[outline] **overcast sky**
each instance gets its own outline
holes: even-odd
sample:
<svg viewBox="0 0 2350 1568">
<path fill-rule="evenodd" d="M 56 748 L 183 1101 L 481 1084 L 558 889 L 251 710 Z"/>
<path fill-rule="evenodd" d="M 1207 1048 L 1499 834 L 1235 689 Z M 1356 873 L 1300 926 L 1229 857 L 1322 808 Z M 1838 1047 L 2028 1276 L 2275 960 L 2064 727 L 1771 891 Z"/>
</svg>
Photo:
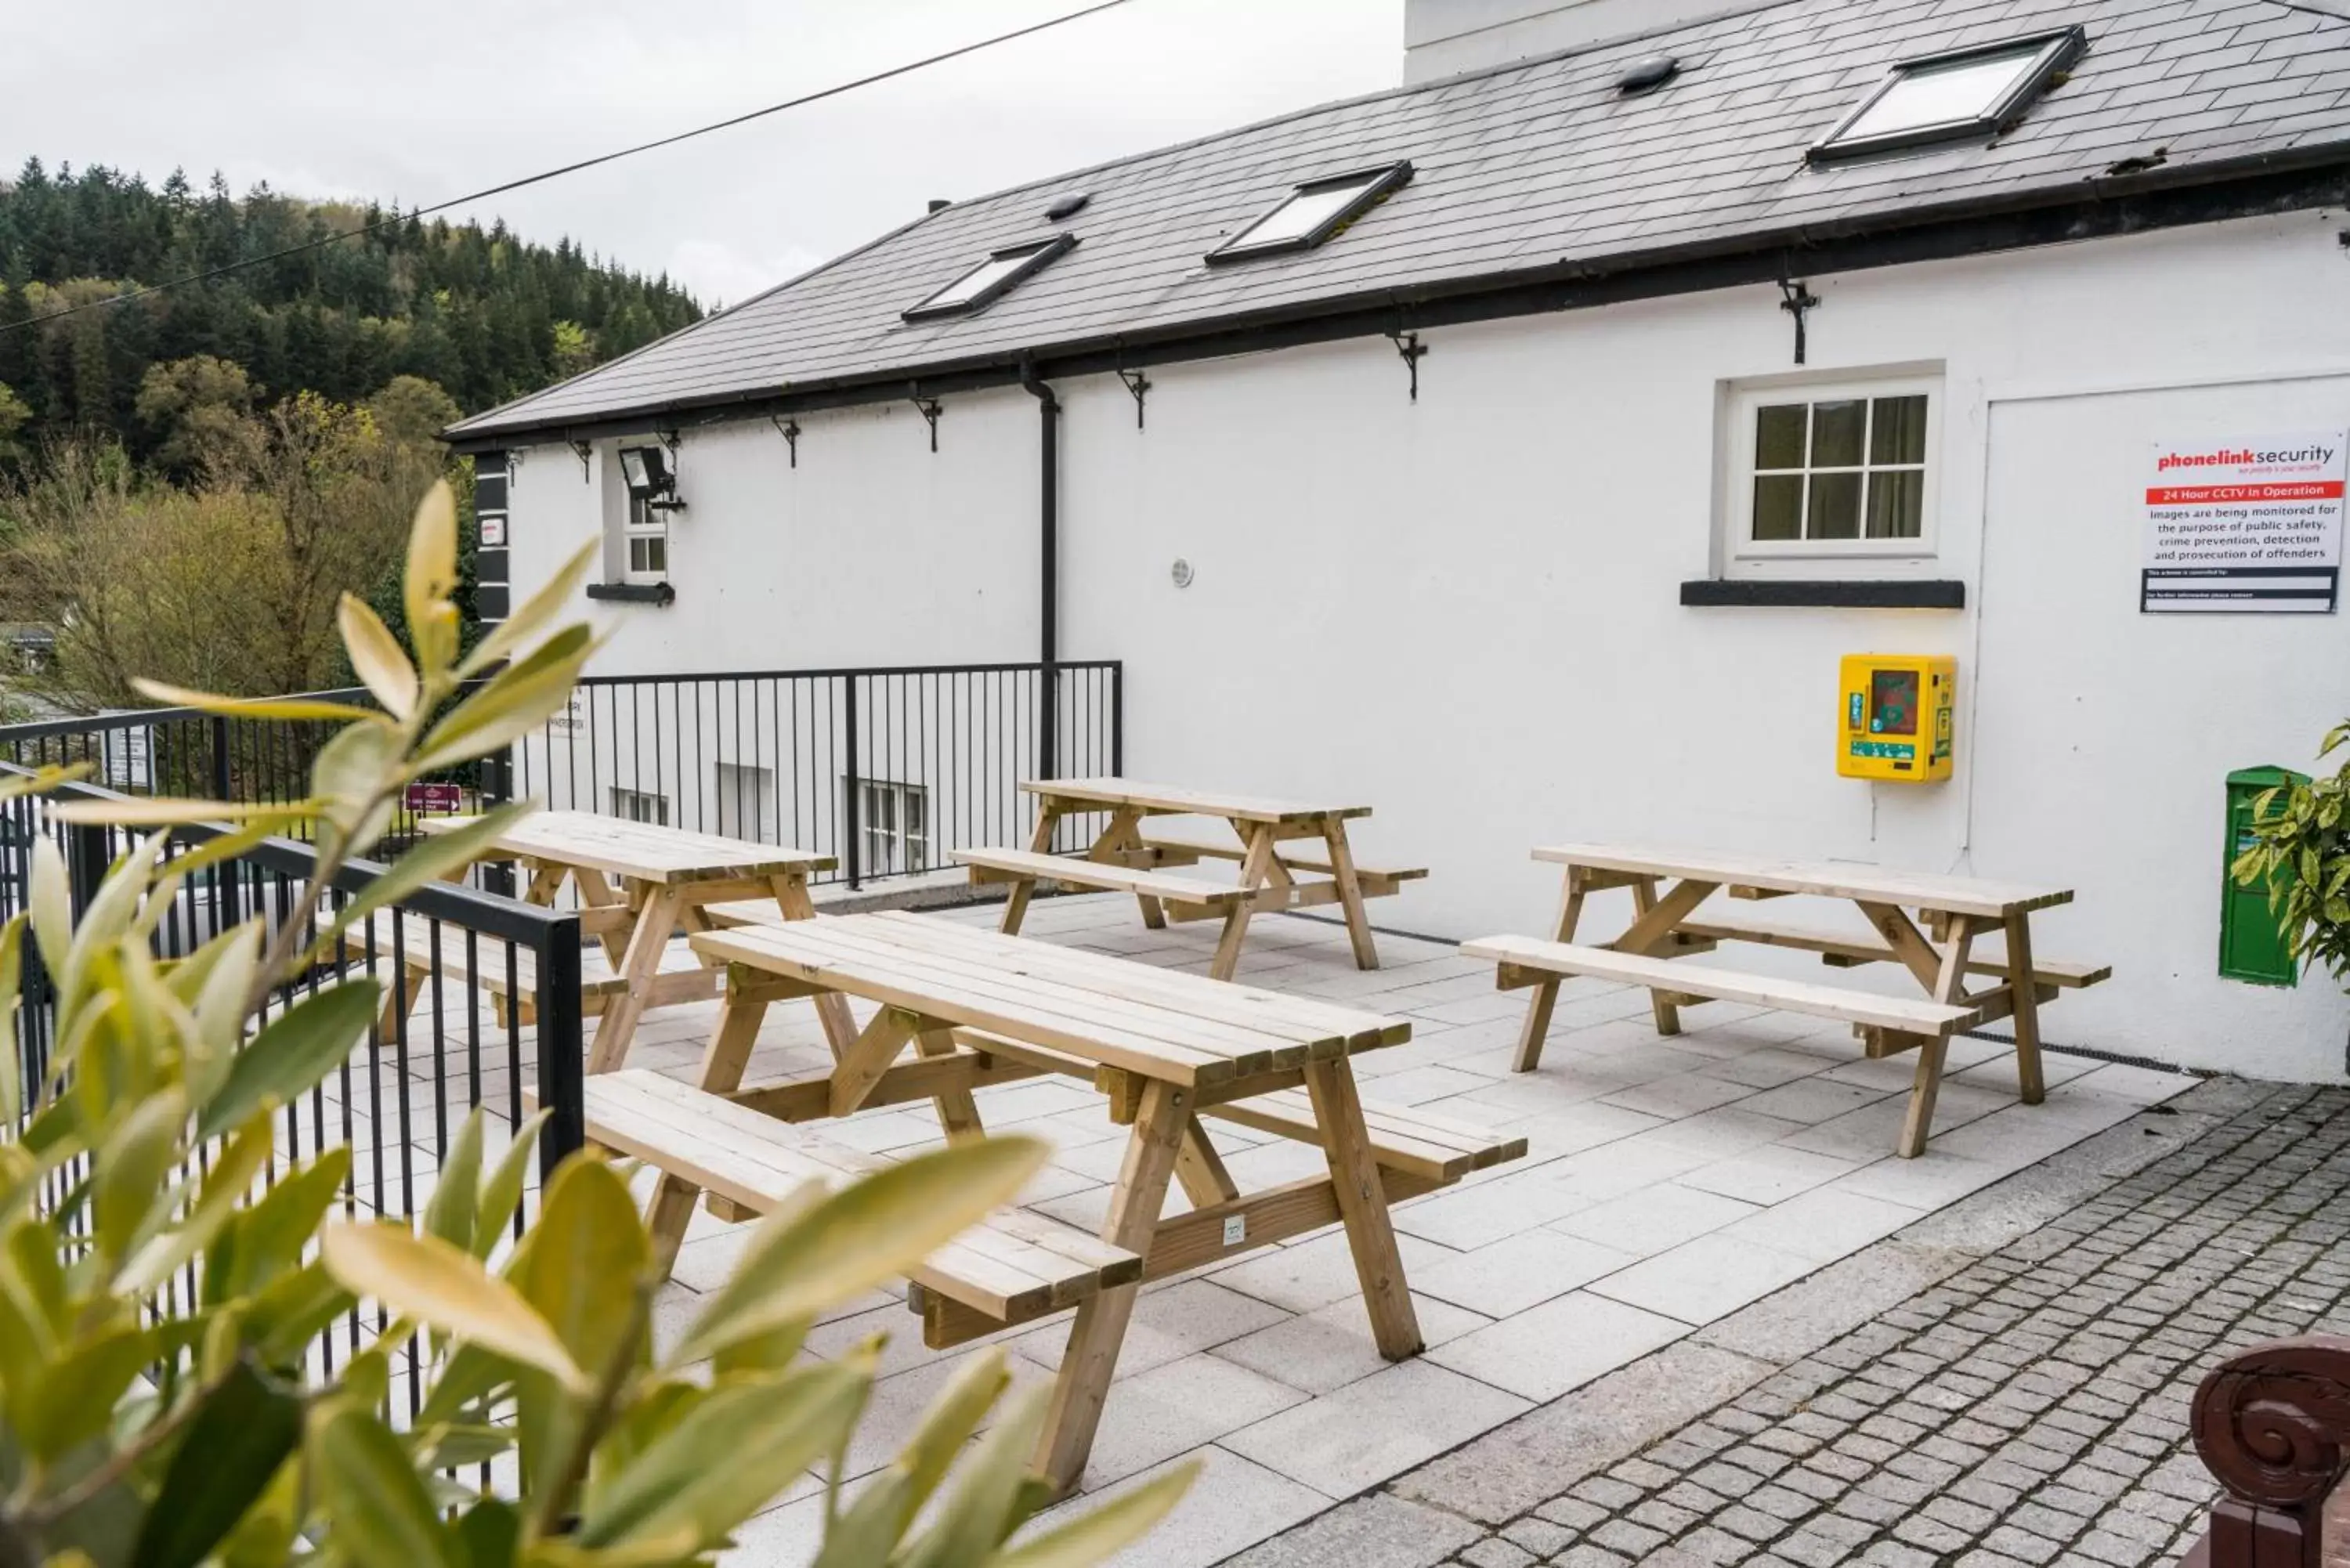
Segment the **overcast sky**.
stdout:
<svg viewBox="0 0 2350 1568">
<path fill-rule="evenodd" d="M 216 167 L 240 192 L 260 179 L 288 193 L 431 203 L 526 173 L 743 111 L 1073 9 L 1085 0 L 418 0 L 392 9 L 291 0 L 128 0 L 99 11 L 70 5 L 20 7 L 0 61 L 0 154 L 12 173 L 26 156 L 140 171 L 157 183 L 177 164 L 200 182 Z M 706 302 L 734 301 L 919 213 L 928 197 L 964 197 L 1322 101 L 1395 85 L 1401 74 L 1402 0 L 1131 0 L 1118 9 L 840 98 L 498 199 L 484 209 L 536 241 L 567 234 L 632 267 L 680 276 Z"/>
</svg>

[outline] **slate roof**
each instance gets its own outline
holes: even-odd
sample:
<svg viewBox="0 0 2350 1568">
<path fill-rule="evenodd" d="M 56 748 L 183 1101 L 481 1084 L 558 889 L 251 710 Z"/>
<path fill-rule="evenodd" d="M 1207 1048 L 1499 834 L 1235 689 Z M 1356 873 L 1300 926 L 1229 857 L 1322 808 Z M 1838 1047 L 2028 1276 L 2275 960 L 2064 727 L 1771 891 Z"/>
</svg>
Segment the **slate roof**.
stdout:
<svg viewBox="0 0 2350 1568">
<path fill-rule="evenodd" d="M 2311 8 L 2337 0 L 1788 0 L 1773 7 L 1326 106 L 957 204 L 925 217 L 762 296 L 592 371 L 452 427 L 462 441 L 888 379 L 890 382 L 1084 346 L 1156 341 L 1242 320 L 1308 313 L 1543 269 L 1637 267 L 1666 254 L 1913 223 L 1937 211 L 2076 200 L 2116 162 L 2167 148 L 2167 161 L 2134 183 L 2185 184 L 2271 168 L 2350 161 L 2350 20 Z M 2079 25 L 2089 32 L 2088 55 L 2006 138 L 1814 168 L 1804 154 L 1899 60 Z M 1414 181 L 1343 234 L 1315 251 L 1210 269 L 1201 258 L 1306 178 L 1410 159 Z M 1076 248 L 977 316 L 908 325 L 899 314 L 996 248 L 1054 233 L 1045 208 L 1073 192 L 1090 192 Z M 1629 62 L 1659 50 L 1681 58 L 1681 76 L 1655 94 L 1626 99 L 1613 86 Z"/>
</svg>

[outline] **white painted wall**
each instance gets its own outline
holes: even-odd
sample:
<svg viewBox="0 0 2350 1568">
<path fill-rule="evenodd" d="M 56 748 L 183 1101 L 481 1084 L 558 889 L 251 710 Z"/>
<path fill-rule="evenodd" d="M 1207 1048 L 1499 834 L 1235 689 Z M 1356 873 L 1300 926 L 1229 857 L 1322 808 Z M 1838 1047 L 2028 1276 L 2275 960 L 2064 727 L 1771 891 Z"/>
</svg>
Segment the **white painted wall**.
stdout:
<svg viewBox="0 0 2350 1568">
<path fill-rule="evenodd" d="M 1559 838 L 1659 839 L 2074 884 L 2081 900 L 2039 928 L 2047 953 L 2115 963 L 2116 981 L 2051 1010 L 2054 1042 L 2276 1077 L 2340 1080 L 2350 1006 L 2322 976 L 2277 992 L 2215 978 L 2223 774 L 2255 763 L 2302 763 L 2345 707 L 2342 617 L 2163 619 L 2137 614 L 2136 466 L 2156 436 L 2350 425 L 2350 318 L 2333 305 L 2345 275 L 2333 217 L 2312 213 L 1963 262 L 1813 279 L 1812 369 L 1824 376 L 1915 361 L 1945 366 L 1939 572 L 1970 585 L 1966 612 L 1683 609 L 1678 585 L 1708 573 L 1717 499 L 1717 407 L 1725 380 L 1787 372 L 1792 332 L 1774 286 L 1430 332 L 1419 404 L 1384 339 L 1153 370 L 1147 431 L 1115 379 L 1065 384 L 1064 656 L 1125 659 L 1128 773 L 1268 794 L 1343 796 L 1374 805 L 1361 853 L 1431 866 L 1434 877 L 1374 911 L 1382 924 L 1457 937 L 1543 925 L 1555 888 L 1527 848 Z M 795 476 L 766 425 L 687 439 L 675 608 L 628 610 L 608 668 L 640 670 L 1034 656 L 1034 403 L 1014 392 L 951 400 L 933 458 L 910 410 L 807 419 Z M 1959 778 L 1941 786 L 1867 785 L 1834 774 L 1837 658 L 1862 651 L 1951 652 L 1962 664 Z M 532 453 L 514 503 L 517 593 L 553 554 L 536 535 L 586 527 L 576 461 L 556 447 Z"/>
<path fill-rule="evenodd" d="M 1777 0 L 1407 0 L 1405 81 L 1412 84 L 1535 56 L 1760 8 Z"/>
</svg>

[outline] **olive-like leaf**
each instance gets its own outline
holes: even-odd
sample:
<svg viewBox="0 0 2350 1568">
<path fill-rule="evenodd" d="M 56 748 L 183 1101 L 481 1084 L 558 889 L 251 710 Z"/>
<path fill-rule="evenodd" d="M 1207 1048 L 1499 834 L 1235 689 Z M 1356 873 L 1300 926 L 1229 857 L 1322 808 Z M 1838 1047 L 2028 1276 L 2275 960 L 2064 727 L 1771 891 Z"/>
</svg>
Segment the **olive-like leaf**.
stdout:
<svg viewBox="0 0 2350 1568">
<path fill-rule="evenodd" d="M 478 1260 L 436 1238 L 416 1235 L 395 1223 L 338 1223 L 323 1232 L 323 1258 L 330 1273 L 355 1294 L 378 1300 L 392 1312 L 522 1364 L 546 1371 L 577 1392 L 584 1390 L 588 1381 L 546 1318 L 509 1284 L 488 1273 Z"/>
<path fill-rule="evenodd" d="M 587 659 L 596 650 L 591 628 L 578 623 L 555 634 L 525 658 L 505 668 L 442 720 L 422 742 L 422 754 L 413 765 L 417 773 L 430 772 L 490 754 L 540 726 L 565 704 Z"/>
<path fill-rule="evenodd" d="M 125 1294 L 140 1295 L 161 1285 L 171 1273 L 206 1248 L 234 1212 L 269 1160 L 274 1148 L 274 1126 L 266 1116 L 251 1119 L 221 1147 L 190 1214 L 177 1226 L 142 1244 L 117 1275 L 116 1287 Z"/>
<path fill-rule="evenodd" d="M 36 1382 L 20 1399 L 13 1389 L 9 1404 L 16 1426 L 14 1436 L 33 1456 L 48 1462 L 99 1436 L 112 1421 L 117 1403 L 157 1353 L 153 1336 L 127 1317 L 77 1340 L 43 1366 Z"/>
<path fill-rule="evenodd" d="M 372 978 L 354 978 L 299 1001 L 268 1023 L 234 1060 L 216 1093 L 200 1108 L 197 1133 L 199 1140 L 210 1138 L 270 1106 L 286 1104 L 308 1090 L 347 1056 L 365 1033 L 380 1002 L 380 986 Z"/>
<path fill-rule="evenodd" d="M 717 1386 L 595 1498 L 582 1520 L 577 1541 L 589 1548 L 662 1539 L 691 1526 L 696 1550 L 713 1550 L 811 1463 L 841 1446 L 861 1411 L 871 1379 L 868 1368 L 842 1363 L 810 1366 L 782 1375 L 745 1375 Z"/>
<path fill-rule="evenodd" d="M 335 700 L 303 697 L 242 699 L 182 688 L 136 677 L 130 683 L 140 694 L 168 706 L 182 706 L 227 716 L 276 721 L 366 721 L 380 723 L 381 714 Z"/>
<path fill-rule="evenodd" d="M 476 1105 L 467 1116 L 443 1158 L 422 1219 L 425 1231 L 458 1248 L 472 1252 L 482 1158 L 483 1110 Z"/>
<path fill-rule="evenodd" d="M 180 1158 L 180 1137 L 187 1117 L 186 1099 L 177 1086 L 171 1086 L 136 1105 L 100 1149 L 94 1174 L 92 1200 L 95 1237 L 100 1256 L 111 1260 L 125 1256 L 143 1228 L 144 1220 L 164 1192 L 168 1178 Z"/>
<path fill-rule="evenodd" d="M 671 1366 L 688 1366 L 739 1341 L 845 1301 L 912 1268 L 991 1211 L 1011 1202 L 1049 1158 L 1050 1146 L 1032 1137 L 1007 1136 L 956 1145 L 891 1165 L 804 1209 L 791 1206 L 762 1220 L 733 1275 L 712 1297 L 670 1359 Z"/>
<path fill-rule="evenodd" d="M 421 888 L 471 863 L 491 844 L 537 808 L 534 802 L 517 802 L 505 805 L 444 832 L 432 834 L 402 854 L 389 868 L 335 914 L 317 947 L 322 954 L 331 951 L 336 934 L 353 927 L 380 909 L 400 902 Z"/>
<path fill-rule="evenodd" d="M 650 1260 L 650 1241 L 626 1183 L 603 1159 L 584 1151 L 563 1163 L 543 1195 L 529 1249 L 517 1259 L 513 1276 L 515 1289 L 545 1319 L 577 1364 L 594 1370 L 607 1366 L 636 1325 L 638 1284 L 645 1279 Z"/>
<path fill-rule="evenodd" d="M 348 1397 L 331 1400 L 312 1413 L 306 1445 L 311 1476 L 327 1521 L 327 1538 L 338 1560 L 364 1568 L 455 1568 L 450 1536 L 436 1516 L 433 1500 L 396 1437 L 357 1401 Z"/>
<path fill-rule="evenodd" d="M 454 640 L 436 622 L 435 609 L 453 593 L 457 585 L 458 538 L 453 492 L 445 480 L 436 482 L 419 504 L 411 524 L 403 584 L 403 606 L 420 664 L 428 675 L 446 670 L 455 657 Z"/>
<path fill-rule="evenodd" d="M 389 713 L 404 721 L 412 715 L 419 695 L 418 675 L 399 643 L 370 607 L 347 591 L 340 597 L 338 608 L 338 629 L 355 672 Z"/>
<path fill-rule="evenodd" d="M 1110 1560 L 1162 1520 L 1180 1501 L 1199 1475 L 1201 1460 L 1191 1459 L 1158 1478 L 993 1558 L 989 1568 L 1091 1568 Z"/>
<path fill-rule="evenodd" d="M 14 1138 L 25 1109 L 23 1085 L 23 1062 L 19 1049 L 16 1021 L 22 981 L 22 946 L 28 918 L 21 914 L 0 925 L 0 1137 Z"/>
<path fill-rule="evenodd" d="M 477 1205 L 473 1250 L 477 1257 L 486 1260 L 494 1250 L 518 1208 L 531 1169 L 537 1137 L 551 1112 L 544 1107 L 529 1116 L 513 1133 L 506 1152 L 482 1184 Z"/>
<path fill-rule="evenodd" d="M 591 540 L 558 568 L 548 582 L 485 636 L 458 669 L 461 677 L 470 677 L 492 667 L 525 646 L 569 603 L 602 551 L 601 540 Z"/>
<path fill-rule="evenodd" d="M 226 1377 L 208 1390 L 172 1457 L 152 1506 L 145 1514 L 129 1568 L 197 1568 L 234 1529 L 249 1506 L 261 1496 L 301 1440 L 302 1404 L 297 1392 L 262 1376 L 248 1362 L 239 1361 Z"/>
</svg>

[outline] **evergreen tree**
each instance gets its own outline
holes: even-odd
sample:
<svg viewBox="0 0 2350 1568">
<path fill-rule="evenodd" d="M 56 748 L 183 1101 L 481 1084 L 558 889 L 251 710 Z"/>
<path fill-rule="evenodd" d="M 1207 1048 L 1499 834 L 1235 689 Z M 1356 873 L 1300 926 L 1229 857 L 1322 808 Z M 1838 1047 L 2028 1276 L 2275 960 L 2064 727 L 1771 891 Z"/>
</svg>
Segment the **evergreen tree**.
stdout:
<svg viewBox="0 0 2350 1568">
<path fill-rule="evenodd" d="M 14 183 L 0 182 L 0 379 L 25 410 L 14 441 L 19 452 L 72 436 L 118 440 L 140 463 L 156 462 L 167 435 L 135 414 L 151 370 L 202 357 L 240 367 L 260 408 L 313 390 L 340 404 L 364 403 L 400 377 L 421 377 L 472 412 L 526 393 L 699 320 L 701 307 L 680 286 L 604 263 L 565 237 L 551 246 L 527 243 L 504 226 L 406 218 L 376 205 L 310 202 L 259 186 L 237 199 L 216 172 L 201 191 L 181 169 L 152 188 L 136 172 L 27 160 Z M 127 303 L 59 317 L 62 307 L 317 242 L 338 233 L 353 237 Z"/>
</svg>

